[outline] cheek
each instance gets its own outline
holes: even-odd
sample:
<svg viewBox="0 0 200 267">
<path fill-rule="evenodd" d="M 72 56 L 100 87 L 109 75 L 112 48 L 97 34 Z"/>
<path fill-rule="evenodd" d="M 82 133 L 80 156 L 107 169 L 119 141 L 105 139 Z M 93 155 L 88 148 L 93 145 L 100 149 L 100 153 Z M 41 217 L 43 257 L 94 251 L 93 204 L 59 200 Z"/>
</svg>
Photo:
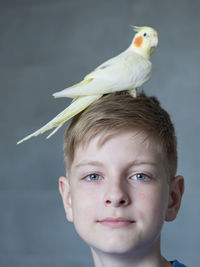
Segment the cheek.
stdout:
<svg viewBox="0 0 200 267">
<path fill-rule="evenodd" d="M 94 224 L 94 222 L 97 218 L 97 213 L 98 209 L 96 206 L 96 200 L 92 194 L 90 193 L 85 193 L 76 191 L 76 194 L 72 196 L 72 204 L 73 222 L 76 230 L 80 237 L 87 242 L 88 238 L 91 234 Z"/>
<path fill-rule="evenodd" d="M 137 205 L 142 214 L 142 216 L 144 216 L 149 220 L 159 221 L 163 221 L 165 217 L 165 213 L 167 208 L 168 200 L 168 196 L 166 190 L 164 190 L 161 188 L 148 188 L 148 190 L 146 190 L 140 193 L 140 195 L 138 197 L 139 203 L 138 201 Z M 147 217 L 148 214 L 148 219 Z"/>
<path fill-rule="evenodd" d="M 140 194 L 140 201 L 136 203 L 135 204 L 137 214 L 138 218 L 138 223 L 139 229 L 143 232 L 146 237 L 146 239 L 150 242 L 153 240 L 151 239 L 155 240 L 159 237 L 161 230 L 162 229 L 165 217 L 165 206 L 166 208 L 165 202 L 162 195 L 156 191 L 152 191 L 151 193 L 149 192 L 144 192 Z"/>
<path fill-rule="evenodd" d="M 95 214 L 97 202 L 95 197 L 92 192 L 85 191 L 81 190 L 76 190 L 76 194 L 72 194 L 72 208 L 74 223 L 76 224 L 82 221 L 83 221 L 87 222 L 90 217 L 92 218 Z"/>
</svg>

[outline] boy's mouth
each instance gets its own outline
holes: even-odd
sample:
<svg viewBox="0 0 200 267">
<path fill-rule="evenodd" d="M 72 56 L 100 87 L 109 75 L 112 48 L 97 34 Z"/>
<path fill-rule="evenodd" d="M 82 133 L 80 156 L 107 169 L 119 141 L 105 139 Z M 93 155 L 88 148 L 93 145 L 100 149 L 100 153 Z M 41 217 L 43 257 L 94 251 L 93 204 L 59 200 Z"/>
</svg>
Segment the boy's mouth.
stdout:
<svg viewBox="0 0 200 267">
<path fill-rule="evenodd" d="M 103 225 L 104 226 L 112 228 L 117 228 L 126 227 L 136 222 L 133 220 L 127 219 L 129 218 L 119 217 L 120 218 L 107 217 L 107 218 L 97 221 L 99 223 Z"/>
</svg>

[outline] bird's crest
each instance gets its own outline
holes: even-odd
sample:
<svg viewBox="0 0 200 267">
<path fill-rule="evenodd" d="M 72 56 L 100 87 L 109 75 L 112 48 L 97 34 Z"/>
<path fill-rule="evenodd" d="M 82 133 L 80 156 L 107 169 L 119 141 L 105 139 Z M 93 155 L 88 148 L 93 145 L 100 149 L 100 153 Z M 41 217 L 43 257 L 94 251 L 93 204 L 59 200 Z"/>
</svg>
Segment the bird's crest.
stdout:
<svg viewBox="0 0 200 267">
<path fill-rule="evenodd" d="M 131 25 L 131 26 L 135 32 L 139 32 L 143 29 L 148 27 L 146 26 L 135 26 Z"/>
<path fill-rule="evenodd" d="M 132 26 L 131 24 L 131 26 L 135 32 L 139 32 L 141 29 L 141 27 L 137 26 Z"/>
</svg>

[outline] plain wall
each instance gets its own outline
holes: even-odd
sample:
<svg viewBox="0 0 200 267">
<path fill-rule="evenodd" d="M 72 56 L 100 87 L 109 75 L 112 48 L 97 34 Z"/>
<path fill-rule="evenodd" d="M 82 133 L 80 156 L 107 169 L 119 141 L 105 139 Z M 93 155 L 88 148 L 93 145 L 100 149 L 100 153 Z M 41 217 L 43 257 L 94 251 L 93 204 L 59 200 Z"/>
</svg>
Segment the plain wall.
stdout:
<svg viewBox="0 0 200 267">
<path fill-rule="evenodd" d="M 152 58 L 153 66 L 153 77 L 141 88 L 149 95 L 156 95 L 164 107 L 170 114 L 175 125 L 178 138 L 179 166 L 178 173 L 184 175 L 186 188 L 180 212 L 175 222 L 165 224 L 162 239 L 163 254 L 169 259 L 176 258 L 191 267 L 199 267 L 199 236 L 200 214 L 199 210 L 200 192 L 200 149 L 199 140 L 200 132 L 199 109 L 200 91 L 200 36 L 199 32 L 200 22 L 200 0 L 172 0 L 165 1 L 153 0 L 50 0 L 11 0 L 0 2 L 0 90 L 1 94 L 0 103 L 1 120 L 0 145 L 0 266 L 5 267 L 64 267 L 93 266 L 90 251 L 76 233 L 72 224 L 66 221 L 61 199 L 58 192 L 58 177 L 65 174 L 62 150 L 62 138 L 65 126 L 48 141 L 44 135 L 30 140 L 16 147 L 18 140 L 40 127 L 61 111 L 70 103 L 69 99 L 53 99 L 52 94 L 79 81 L 89 72 L 105 60 L 116 55 L 128 47 L 134 35 L 130 25 L 145 25 L 152 26 L 159 32 L 159 45 L 156 49 Z"/>
</svg>

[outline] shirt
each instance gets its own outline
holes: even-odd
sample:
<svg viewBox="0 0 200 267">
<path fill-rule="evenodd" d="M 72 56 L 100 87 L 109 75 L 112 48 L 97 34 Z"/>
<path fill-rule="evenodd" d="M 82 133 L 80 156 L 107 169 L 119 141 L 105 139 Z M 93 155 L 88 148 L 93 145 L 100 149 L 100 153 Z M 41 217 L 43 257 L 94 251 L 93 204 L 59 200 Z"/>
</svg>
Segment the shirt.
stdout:
<svg viewBox="0 0 200 267">
<path fill-rule="evenodd" d="M 175 261 L 171 261 L 171 263 L 173 263 L 172 267 L 188 267 L 182 264 L 176 260 Z"/>
</svg>

